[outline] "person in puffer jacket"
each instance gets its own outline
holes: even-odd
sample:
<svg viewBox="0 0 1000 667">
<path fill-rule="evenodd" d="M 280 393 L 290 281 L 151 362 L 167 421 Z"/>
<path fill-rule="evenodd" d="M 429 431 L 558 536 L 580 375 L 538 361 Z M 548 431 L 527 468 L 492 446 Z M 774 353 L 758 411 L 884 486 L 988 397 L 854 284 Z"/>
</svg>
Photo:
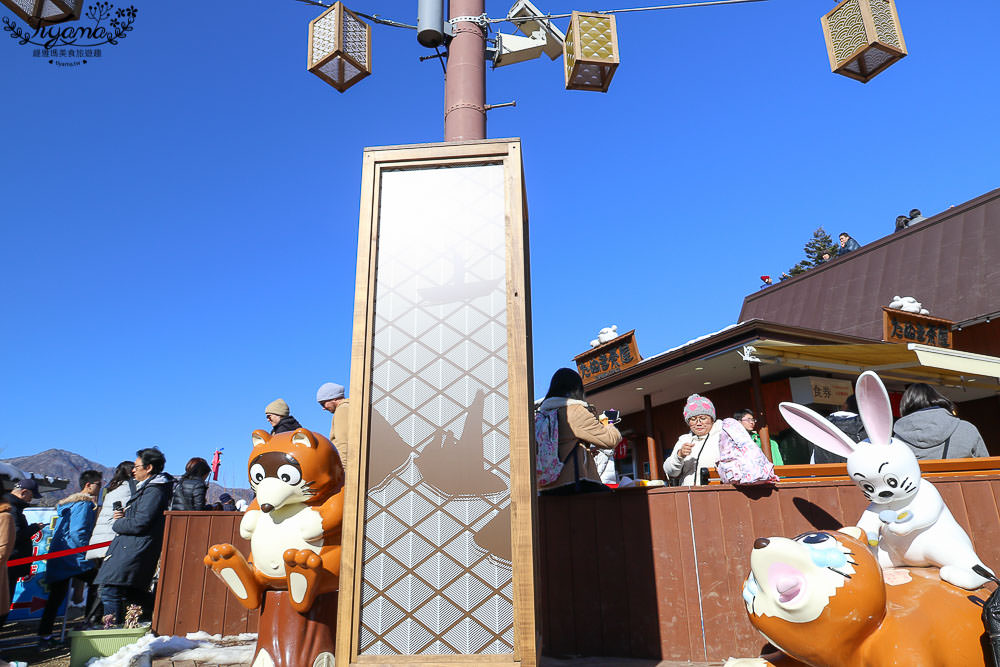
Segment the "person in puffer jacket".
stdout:
<svg viewBox="0 0 1000 667">
<path fill-rule="evenodd" d="M 138 450 L 133 470 L 133 476 L 137 483 L 137 490 L 123 510 L 114 512 L 112 528 L 116 535 L 95 581 L 99 586 L 105 613 L 113 616 L 116 624 L 121 625 L 128 603 L 142 604 L 149 601 L 149 592 L 159 559 L 165 522 L 164 512 L 170 504 L 174 482 L 173 477 L 164 472 L 165 458 L 157 448 Z"/>
<path fill-rule="evenodd" d="M 55 526 L 49 549 L 50 553 L 82 547 L 88 545 L 96 520 L 97 497 L 100 492 L 102 477 L 100 471 L 88 470 L 80 474 L 79 481 L 81 491 L 59 501 L 57 508 L 59 518 Z M 88 560 L 84 552 L 48 560 L 44 575 L 49 592 L 38 629 L 38 635 L 41 642 L 51 641 L 54 622 L 59 608 L 65 599 L 73 577 L 89 582 L 94 579 L 94 560 Z"/>
<path fill-rule="evenodd" d="M 206 503 L 206 495 L 208 490 L 207 479 L 211 471 L 210 466 L 204 458 L 196 457 L 190 459 L 186 466 L 185 473 L 175 484 L 172 501 L 170 509 L 174 511 L 203 511 L 209 509 Z"/>
<path fill-rule="evenodd" d="M 906 388 L 900 403 L 901 416 L 893 426 L 893 436 L 909 445 L 918 459 L 931 459 L 987 457 L 989 453 L 981 435 L 974 425 L 955 416 L 955 406 L 950 400 L 940 394 L 929 385 L 922 383 L 913 383 Z"/>
</svg>

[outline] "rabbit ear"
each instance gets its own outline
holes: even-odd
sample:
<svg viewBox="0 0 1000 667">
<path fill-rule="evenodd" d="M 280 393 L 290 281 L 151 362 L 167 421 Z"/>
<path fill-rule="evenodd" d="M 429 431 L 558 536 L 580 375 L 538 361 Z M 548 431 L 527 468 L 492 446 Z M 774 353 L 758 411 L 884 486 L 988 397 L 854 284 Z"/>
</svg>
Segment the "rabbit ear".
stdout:
<svg viewBox="0 0 1000 667">
<path fill-rule="evenodd" d="M 817 446 L 837 455 L 847 457 L 856 449 L 857 445 L 845 434 L 821 415 L 806 407 L 798 404 L 783 401 L 779 406 L 779 410 L 787 423 L 802 436 Z"/>
<path fill-rule="evenodd" d="M 878 375 L 872 371 L 865 371 L 859 378 L 856 385 L 856 395 L 860 416 L 870 440 L 874 444 L 886 445 L 890 442 L 892 431 L 892 412 L 888 393 Z"/>
</svg>

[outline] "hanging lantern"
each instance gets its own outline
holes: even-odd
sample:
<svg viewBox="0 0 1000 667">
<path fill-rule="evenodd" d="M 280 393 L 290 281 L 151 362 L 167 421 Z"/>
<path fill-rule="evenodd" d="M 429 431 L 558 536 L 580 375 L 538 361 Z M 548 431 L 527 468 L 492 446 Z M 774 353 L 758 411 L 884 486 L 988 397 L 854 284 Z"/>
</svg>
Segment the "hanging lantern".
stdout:
<svg viewBox="0 0 1000 667">
<path fill-rule="evenodd" d="M 566 89 L 606 92 L 619 62 L 618 42 L 614 15 L 575 12 L 574 11 L 564 44 L 564 68 Z"/>
<path fill-rule="evenodd" d="M 344 7 L 342 3 L 336 2 L 326 11 L 309 23 L 309 39 L 308 70 L 342 92 L 371 73 L 371 33 L 370 26 L 363 22 L 352 12 Z"/>
<path fill-rule="evenodd" d="M 832 71 L 865 83 L 907 54 L 894 0 L 844 0 L 821 19 Z"/>
<path fill-rule="evenodd" d="M 41 26 L 79 19 L 84 0 L 0 0 L 6 6 L 15 14 L 30 26 L 36 29 Z"/>
</svg>

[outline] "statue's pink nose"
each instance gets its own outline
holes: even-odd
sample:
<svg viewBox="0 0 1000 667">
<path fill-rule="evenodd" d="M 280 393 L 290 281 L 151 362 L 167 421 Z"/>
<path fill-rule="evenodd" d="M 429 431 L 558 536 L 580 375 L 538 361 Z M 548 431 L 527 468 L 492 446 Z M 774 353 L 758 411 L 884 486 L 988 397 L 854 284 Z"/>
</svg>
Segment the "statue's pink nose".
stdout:
<svg viewBox="0 0 1000 667">
<path fill-rule="evenodd" d="M 267 513 L 271 512 L 274 508 L 274 506 L 270 504 L 266 503 L 260 506 L 262 511 L 265 513 Z"/>
</svg>

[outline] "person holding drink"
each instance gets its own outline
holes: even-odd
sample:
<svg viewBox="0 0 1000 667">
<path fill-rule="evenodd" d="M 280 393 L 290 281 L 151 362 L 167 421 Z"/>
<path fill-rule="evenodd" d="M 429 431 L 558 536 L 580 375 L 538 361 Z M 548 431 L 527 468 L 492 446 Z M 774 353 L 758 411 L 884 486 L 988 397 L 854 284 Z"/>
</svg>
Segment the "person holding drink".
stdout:
<svg viewBox="0 0 1000 667">
<path fill-rule="evenodd" d="M 686 486 L 696 486 L 701 484 L 700 469 L 714 467 L 719 459 L 719 438 L 722 428 L 722 422 L 716 420 L 716 411 L 713 403 L 707 398 L 693 393 L 688 399 L 683 410 L 683 416 L 689 427 L 689 433 L 680 436 L 674 446 L 671 454 L 666 459 L 663 465 L 664 472 L 675 485 Z"/>
<path fill-rule="evenodd" d="M 586 402 L 582 379 L 576 371 L 563 367 L 554 373 L 546 397 L 538 408 L 539 412 L 553 411 L 558 419 L 558 456 L 563 465 L 557 479 L 540 489 L 540 493 L 548 495 L 561 495 L 610 491 L 602 482 L 591 448 L 602 450 L 612 450 L 621 440 L 621 434 L 608 417 Z M 617 415 L 612 415 L 613 420 L 617 420 Z"/>
</svg>

